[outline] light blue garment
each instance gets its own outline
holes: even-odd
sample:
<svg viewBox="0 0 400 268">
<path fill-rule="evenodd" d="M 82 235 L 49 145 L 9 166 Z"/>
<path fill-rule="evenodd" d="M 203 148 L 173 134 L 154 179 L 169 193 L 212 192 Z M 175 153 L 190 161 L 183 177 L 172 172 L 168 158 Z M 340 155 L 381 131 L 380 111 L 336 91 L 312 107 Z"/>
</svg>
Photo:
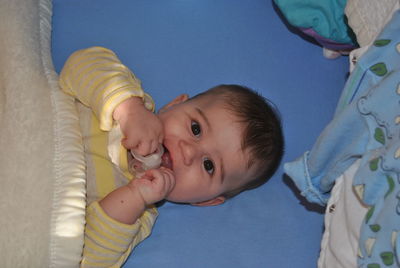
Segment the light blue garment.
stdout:
<svg viewBox="0 0 400 268">
<path fill-rule="evenodd" d="M 398 232 L 400 231 L 400 81 L 400 13 L 397 12 L 373 45 L 360 60 L 347 82 L 334 118 L 324 130 L 311 150 L 295 161 L 285 164 L 285 171 L 293 180 L 302 193 L 309 201 L 324 205 L 329 197 L 330 192 L 337 177 L 341 174 L 357 159 L 361 159 L 361 165 L 355 175 L 353 185 L 360 199 L 369 209 L 361 227 L 359 244 L 361 255 L 358 260 L 359 267 L 371 268 L 386 267 L 399 267 L 399 260 L 400 241 Z"/>
<path fill-rule="evenodd" d="M 290 24 L 294 26 L 307 29 L 310 28 L 323 37 L 339 43 L 348 44 L 354 44 L 350 33 L 351 31 L 346 22 L 344 10 L 348 0 L 328 0 L 330 1 L 322 0 L 274 0 Z"/>
</svg>

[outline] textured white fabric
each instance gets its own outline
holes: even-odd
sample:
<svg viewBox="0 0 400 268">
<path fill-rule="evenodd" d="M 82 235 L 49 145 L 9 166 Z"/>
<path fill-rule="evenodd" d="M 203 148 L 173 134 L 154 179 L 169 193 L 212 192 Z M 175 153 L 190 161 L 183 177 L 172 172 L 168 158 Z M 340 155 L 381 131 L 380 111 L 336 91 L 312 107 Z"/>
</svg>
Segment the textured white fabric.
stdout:
<svg viewBox="0 0 400 268">
<path fill-rule="evenodd" d="M 0 267 L 77 267 L 81 258 L 85 208 L 85 168 L 78 119 L 72 98 L 63 95 L 58 88 L 58 78 L 52 64 L 50 45 L 52 5 L 50 0 L 0 0 L 0 149 L 0 176 L 1 180 L 0 195 Z"/>
<path fill-rule="evenodd" d="M 348 19 L 348 23 L 354 32 L 358 41 L 360 48 L 352 51 L 349 56 L 350 72 L 353 71 L 358 60 L 368 49 L 387 23 L 391 18 L 394 12 L 400 8 L 400 0 L 387 0 L 383 1 L 369 0 L 348 0 L 345 10 L 345 13 Z"/>
<path fill-rule="evenodd" d="M 358 43 L 362 47 L 369 45 L 377 36 L 381 31 L 391 17 L 394 11 L 399 8 L 399 0 L 348 0 L 345 10 L 345 13 L 348 19 L 348 23 L 356 35 Z"/>
<path fill-rule="evenodd" d="M 356 197 L 352 186 L 354 175 L 360 164 L 360 159 L 351 166 L 336 180 L 335 185 L 332 191 L 331 197 L 328 202 L 325 217 L 325 230 L 321 244 L 321 251 L 318 263 L 318 268 L 357 268 L 357 263 L 358 243 L 361 223 L 367 210 Z"/>
</svg>

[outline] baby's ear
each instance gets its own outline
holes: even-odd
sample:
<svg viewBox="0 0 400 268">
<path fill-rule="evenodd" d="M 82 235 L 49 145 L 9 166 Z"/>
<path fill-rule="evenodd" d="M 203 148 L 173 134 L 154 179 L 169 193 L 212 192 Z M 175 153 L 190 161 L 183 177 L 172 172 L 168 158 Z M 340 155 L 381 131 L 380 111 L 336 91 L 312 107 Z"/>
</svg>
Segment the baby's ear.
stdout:
<svg viewBox="0 0 400 268">
<path fill-rule="evenodd" d="M 210 200 L 201 202 L 193 203 L 190 205 L 199 206 L 214 206 L 219 205 L 225 202 L 226 198 L 222 196 L 219 196 L 215 198 Z"/>
<path fill-rule="evenodd" d="M 160 113 L 164 112 L 164 111 L 173 106 L 180 103 L 184 102 L 189 99 L 189 96 L 186 94 L 181 94 L 175 98 L 167 104 L 160 109 L 159 112 Z"/>
</svg>

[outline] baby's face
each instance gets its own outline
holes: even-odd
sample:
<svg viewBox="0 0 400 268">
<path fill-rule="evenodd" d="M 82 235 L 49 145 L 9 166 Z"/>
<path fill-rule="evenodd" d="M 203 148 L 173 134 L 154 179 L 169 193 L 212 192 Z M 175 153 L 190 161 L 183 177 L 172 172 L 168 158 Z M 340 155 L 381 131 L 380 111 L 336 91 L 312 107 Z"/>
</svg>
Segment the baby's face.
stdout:
<svg viewBox="0 0 400 268">
<path fill-rule="evenodd" d="M 216 203 L 209 202 L 203 205 L 214 205 L 225 201 L 221 195 L 226 192 L 237 188 L 249 180 L 249 171 L 247 167 L 248 154 L 242 150 L 241 145 L 243 128 L 241 124 L 237 123 L 234 116 L 223 107 L 222 101 L 207 96 L 174 104 L 159 113 L 164 129 L 164 145 L 167 151 L 163 156 L 163 165 L 172 169 L 175 176 L 175 186 L 167 197 L 168 201 L 190 203 L 194 204 L 206 201 L 215 201 Z"/>
</svg>

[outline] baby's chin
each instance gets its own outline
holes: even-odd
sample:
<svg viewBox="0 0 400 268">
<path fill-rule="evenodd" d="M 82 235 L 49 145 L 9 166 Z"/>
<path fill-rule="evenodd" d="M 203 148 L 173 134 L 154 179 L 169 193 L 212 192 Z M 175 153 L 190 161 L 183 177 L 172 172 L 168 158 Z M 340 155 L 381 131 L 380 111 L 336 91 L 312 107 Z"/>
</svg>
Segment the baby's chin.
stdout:
<svg viewBox="0 0 400 268">
<path fill-rule="evenodd" d="M 166 201 L 178 204 L 188 204 L 191 203 L 187 201 L 182 199 L 183 198 L 179 198 L 174 191 L 173 189 L 170 194 L 165 198 Z"/>
</svg>

